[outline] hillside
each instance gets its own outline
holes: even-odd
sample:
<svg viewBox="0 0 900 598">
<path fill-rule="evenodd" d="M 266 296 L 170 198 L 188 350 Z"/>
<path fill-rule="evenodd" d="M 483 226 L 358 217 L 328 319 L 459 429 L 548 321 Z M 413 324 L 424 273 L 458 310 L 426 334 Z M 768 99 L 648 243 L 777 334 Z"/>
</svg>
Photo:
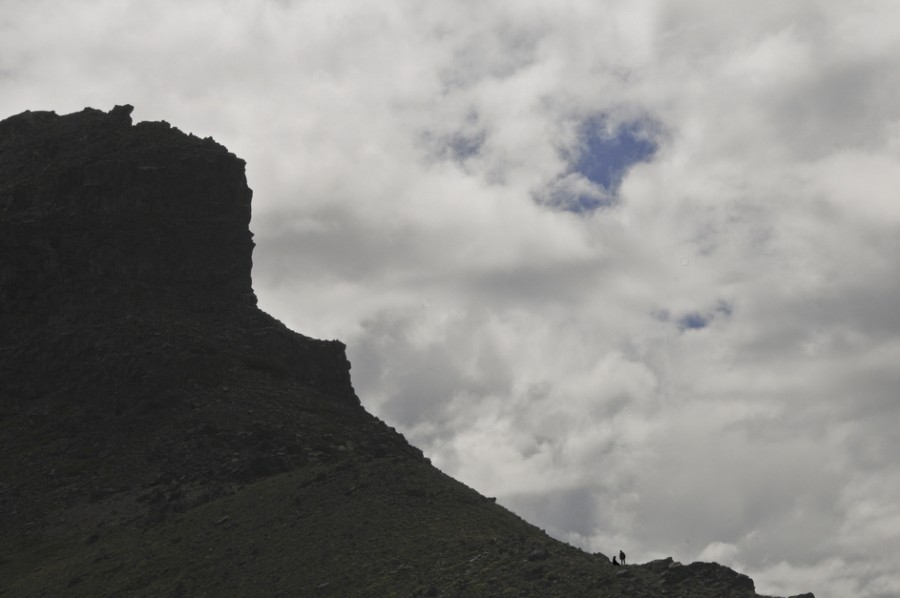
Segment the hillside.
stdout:
<svg viewBox="0 0 900 598">
<path fill-rule="evenodd" d="M 25 112 L 0 122 L 0 449 L 0 596 L 380 596 L 756 597 L 752 580 L 717 564 L 662 561 L 616 568 L 604 554 L 588 554 L 560 542 L 438 470 L 398 432 L 363 409 L 352 385 L 343 344 L 306 338 L 258 309 L 252 286 L 251 196 L 242 161 L 212 140 L 187 135 L 163 122 L 131 124 L 131 106 L 118 106 L 107 113 L 92 109 L 64 116 L 49 112 Z"/>
</svg>

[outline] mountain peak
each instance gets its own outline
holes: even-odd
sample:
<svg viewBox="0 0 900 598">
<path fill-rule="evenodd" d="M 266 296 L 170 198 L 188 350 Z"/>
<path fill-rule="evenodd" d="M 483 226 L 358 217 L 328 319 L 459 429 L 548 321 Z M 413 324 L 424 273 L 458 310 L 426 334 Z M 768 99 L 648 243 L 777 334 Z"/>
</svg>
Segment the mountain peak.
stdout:
<svg viewBox="0 0 900 598">
<path fill-rule="evenodd" d="M 460 596 L 757 597 L 751 579 L 717 564 L 664 561 L 616 567 L 604 554 L 589 554 L 554 539 L 487 498 L 440 472 L 396 431 L 364 410 L 354 392 L 343 344 L 299 335 L 257 308 L 251 282 L 250 194 L 242 161 L 214 141 L 185 134 L 164 122 L 131 124 L 132 106 L 120 105 L 107 112 L 91 109 L 61 117 L 51 112 L 26 112 L 0 122 L 0 459 L 0 594 L 14 596 Z"/>
</svg>

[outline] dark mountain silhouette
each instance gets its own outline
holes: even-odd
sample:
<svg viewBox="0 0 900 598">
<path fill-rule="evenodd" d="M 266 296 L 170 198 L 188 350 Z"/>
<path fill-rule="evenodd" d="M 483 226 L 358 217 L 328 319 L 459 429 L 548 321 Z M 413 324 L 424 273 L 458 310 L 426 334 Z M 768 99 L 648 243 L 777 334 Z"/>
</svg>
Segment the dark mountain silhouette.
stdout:
<svg viewBox="0 0 900 598">
<path fill-rule="evenodd" d="M 616 568 L 603 554 L 588 554 L 560 542 L 435 468 L 396 431 L 364 410 L 353 390 L 343 344 L 304 337 L 257 309 L 251 281 L 250 199 L 243 162 L 212 140 L 187 135 L 163 122 L 131 124 L 131 106 L 118 106 L 107 113 L 91 109 L 62 117 L 50 112 L 25 112 L 0 122 L 0 452 L 0 596 L 374 596 L 693 596 L 756 596 L 750 578 L 713 563 L 677 564 L 670 559 Z"/>
</svg>

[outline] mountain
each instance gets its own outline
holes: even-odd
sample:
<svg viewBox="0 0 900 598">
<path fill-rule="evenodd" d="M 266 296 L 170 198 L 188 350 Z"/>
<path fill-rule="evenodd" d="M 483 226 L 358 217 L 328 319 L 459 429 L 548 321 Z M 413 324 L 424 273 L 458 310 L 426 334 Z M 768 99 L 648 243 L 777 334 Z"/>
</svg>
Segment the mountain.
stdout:
<svg viewBox="0 0 900 598">
<path fill-rule="evenodd" d="M 304 337 L 258 309 L 251 285 L 251 198 L 242 161 L 212 140 L 185 134 L 164 122 L 131 123 L 131 106 L 117 106 L 107 113 L 93 109 L 62 116 L 49 112 L 25 112 L 0 122 L 0 487 L 0 597 L 61 596 L 368 596 L 753 597 L 755 584 L 747 577 L 714 563 L 679 564 L 670 559 L 617 567 L 603 554 L 588 554 L 557 540 L 438 470 L 399 433 L 363 409 L 353 387 L 343 344 Z"/>
</svg>

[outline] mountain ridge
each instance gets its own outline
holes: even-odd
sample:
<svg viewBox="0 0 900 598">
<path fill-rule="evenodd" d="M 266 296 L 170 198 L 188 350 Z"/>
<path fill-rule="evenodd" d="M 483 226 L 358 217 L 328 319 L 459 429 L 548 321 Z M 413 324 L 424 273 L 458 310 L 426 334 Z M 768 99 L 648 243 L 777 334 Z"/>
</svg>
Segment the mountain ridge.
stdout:
<svg viewBox="0 0 900 598">
<path fill-rule="evenodd" d="M 104 112 L 93 109 L 62 116 L 49 112 L 26 112 L 0 121 L 0 446 L 7 457 L 0 466 L 0 541 L 0 596 L 213 596 L 333 595 L 338 596 L 757 596 L 751 579 L 715 563 L 678 564 L 671 560 L 615 568 L 603 554 L 590 555 L 558 541 L 435 468 L 393 428 L 364 411 L 354 390 L 343 343 L 307 338 L 258 309 L 251 281 L 253 239 L 249 229 L 252 196 L 241 160 L 215 141 L 187 135 L 165 122 L 132 124 L 130 105 Z"/>
</svg>

